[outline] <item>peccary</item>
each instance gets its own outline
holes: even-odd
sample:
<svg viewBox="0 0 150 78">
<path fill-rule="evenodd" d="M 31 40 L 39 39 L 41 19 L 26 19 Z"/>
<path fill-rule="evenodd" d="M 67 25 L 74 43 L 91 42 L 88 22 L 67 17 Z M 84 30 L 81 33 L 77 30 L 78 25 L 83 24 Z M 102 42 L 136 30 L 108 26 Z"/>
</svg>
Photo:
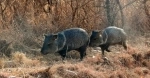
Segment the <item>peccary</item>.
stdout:
<svg viewBox="0 0 150 78">
<path fill-rule="evenodd" d="M 110 52 L 110 50 L 108 49 L 110 45 L 113 45 L 118 44 L 123 45 L 124 49 L 127 50 L 126 38 L 127 36 L 124 30 L 120 28 L 114 26 L 110 26 L 106 28 L 102 31 L 102 33 L 101 35 L 101 31 L 95 31 L 97 30 L 92 31 L 92 35 L 90 37 L 90 41 L 89 46 L 92 47 L 100 47 L 102 52 L 102 55 L 104 55 L 104 51 L 107 50 L 105 51 Z"/>
<path fill-rule="evenodd" d="M 86 54 L 86 50 L 89 43 L 89 38 L 88 34 L 84 29 L 80 28 L 69 28 L 71 29 L 67 29 L 63 31 L 56 33 L 58 34 L 53 34 L 45 35 L 45 38 L 42 49 L 41 48 L 41 53 L 45 55 L 45 54 L 57 52 L 61 55 L 63 60 L 64 60 L 65 56 L 66 58 L 66 53 L 72 50 L 78 50 L 76 51 L 80 52 L 80 59 L 82 60 L 83 58 Z"/>
</svg>

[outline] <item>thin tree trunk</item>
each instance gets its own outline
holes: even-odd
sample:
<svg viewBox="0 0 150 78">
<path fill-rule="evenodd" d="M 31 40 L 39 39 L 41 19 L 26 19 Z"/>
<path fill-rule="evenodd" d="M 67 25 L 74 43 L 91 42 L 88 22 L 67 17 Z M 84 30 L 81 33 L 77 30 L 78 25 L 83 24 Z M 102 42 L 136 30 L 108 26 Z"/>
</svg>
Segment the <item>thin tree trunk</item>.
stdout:
<svg viewBox="0 0 150 78">
<path fill-rule="evenodd" d="M 114 25 L 112 23 L 110 12 L 110 1 L 108 0 L 106 0 L 105 4 L 106 6 L 106 11 L 108 23 L 108 26 Z"/>
<path fill-rule="evenodd" d="M 124 16 L 123 12 L 122 7 L 119 0 L 116 0 L 117 4 L 118 4 L 121 16 L 122 28 L 124 25 Z"/>
<path fill-rule="evenodd" d="M 150 14 L 147 6 L 146 3 L 148 0 L 145 0 L 143 1 L 145 13 L 148 17 L 150 20 Z"/>
</svg>

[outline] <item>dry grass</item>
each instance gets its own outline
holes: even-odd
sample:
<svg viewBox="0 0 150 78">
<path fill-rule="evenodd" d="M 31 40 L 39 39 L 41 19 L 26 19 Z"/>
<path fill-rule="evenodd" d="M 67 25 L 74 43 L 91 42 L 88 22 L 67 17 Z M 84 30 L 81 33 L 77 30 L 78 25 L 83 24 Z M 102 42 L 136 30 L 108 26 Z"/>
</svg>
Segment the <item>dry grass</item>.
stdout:
<svg viewBox="0 0 150 78">
<path fill-rule="evenodd" d="M 9 62 L 5 59 L 1 59 L 0 62 L 1 69 L 0 70 L 0 76 L 5 78 L 12 76 L 18 77 L 35 78 L 79 78 L 100 78 L 98 77 L 105 78 L 136 78 L 143 77 L 147 78 L 150 77 L 150 66 L 149 68 L 150 62 L 149 63 L 150 59 L 150 51 L 142 52 L 141 53 L 137 50 L 136 50 L 133 52 L 126 52 L 124 51 L 119 53 L 117 52 L 117 48 L 112 50 L 114 51 L 113 52 L 107 53 L 106 57 L 107 56 L 109 63 L 106 63 L 101 57 L 101 53 L 94 52 L 88 51 L 88 54 L 86 58 L 85 57 L 83 61 L 78 61 L 77 59 L 68 57 L 64 62 L 59 59 L 60 57 L 55 55 L 55 56 L 50 54 L 46 56 L 42 57 L 39 58 L 38 56 L 34 58 L 29 58 L 28 55 L 20 52 L 16 52 L 12 54 L 12 58 L 8 60 L 10 61 Z M 48 58 L 50 59 L 50 61 L 45 59 L 49 59 Z M 131 51 L 133 50 L 129 50 L 127 51 Z M 50 56 L 54 56 L 52 57 L 48 57 Z"/>
<path fill-rule="evenodd" d="M 19 52 L 15 52 L 17 53 L 12 54 L 12 61 L 16 63 L 18 65 L 23 65 L 23 67 L 27 67 L 30 66 L 28 67 L 35 66 L 40 66 L 41 64 L 41 62 L 40 61 L 33 58 L 34 59 L 27 58 L 25 54 Z"/>
</svg>

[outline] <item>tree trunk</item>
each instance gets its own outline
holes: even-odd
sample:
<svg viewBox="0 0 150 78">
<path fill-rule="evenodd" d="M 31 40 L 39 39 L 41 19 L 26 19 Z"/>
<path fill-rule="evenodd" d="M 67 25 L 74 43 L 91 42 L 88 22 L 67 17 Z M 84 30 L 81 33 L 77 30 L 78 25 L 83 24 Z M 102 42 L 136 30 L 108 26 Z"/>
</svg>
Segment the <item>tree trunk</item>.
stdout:
<svg viewBox="0 0 150 78">
<path fill-rule="evenodd" d="M 119 0 L 116 0 L 117 4 L 118 4 L 121 16 L 122 28 L 124 25 L 124 16 L 122 7 Z"/>
<path fill-rule="evenodd" d="M 111 17 L 110 8 L 110 0 L 106 0 L 105 4 L 106 6 L 106 11 L 108 23 L 108 27 L 109 26 L 113 25 Z"/>
</svg>

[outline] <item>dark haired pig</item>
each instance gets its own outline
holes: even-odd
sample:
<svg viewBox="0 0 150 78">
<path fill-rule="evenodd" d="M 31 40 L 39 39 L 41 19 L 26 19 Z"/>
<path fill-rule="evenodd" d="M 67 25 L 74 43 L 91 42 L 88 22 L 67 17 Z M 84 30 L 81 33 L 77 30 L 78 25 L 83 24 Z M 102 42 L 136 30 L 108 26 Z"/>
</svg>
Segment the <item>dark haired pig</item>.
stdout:
<svg viewBox="0 0 150 78">
<path fill-rule="evenodd" d="M 41 48 L 41 53 L 44 54 L 52 53 L 57 52 L 62 56 L 62 60 L 63 59 L 66 57 L 66 53 L 69 51 L 74 50 L 76 50 L 80 52 L 80 59 L 82 60 L 83 58 L 86 54 L 86 50 L 89 42 L 89 38 L 88 34 L 84 29 L 80 28 L 70 28 L 72 29 L 67 29 L 63 31 L 59 32 L 56 34 L 45 35 L 45 38 L 42 49 Z"/>
<path fill-rule="evenodd" d="M 110 45 L 118 44 L 123 45 L 124 49 L 128 50 L 127 49 L 126 38 L 127 36 L 124 30 L 120 28 L 114 26 L 110 26 L 106 28 L 102 31 L 102 35 L 101 36 L 101 31 L 95 31 L 97 30 L 93 31 L 92 30 L 92 35 L 90 37 L 90 41 L 89 46 L 92 47 L 101 47 L 102 53 L 103 56 L 104 54 L 105 49 L 106 51 L 109 52 L 111 51 L 108 49 Z"/>
</svg>

